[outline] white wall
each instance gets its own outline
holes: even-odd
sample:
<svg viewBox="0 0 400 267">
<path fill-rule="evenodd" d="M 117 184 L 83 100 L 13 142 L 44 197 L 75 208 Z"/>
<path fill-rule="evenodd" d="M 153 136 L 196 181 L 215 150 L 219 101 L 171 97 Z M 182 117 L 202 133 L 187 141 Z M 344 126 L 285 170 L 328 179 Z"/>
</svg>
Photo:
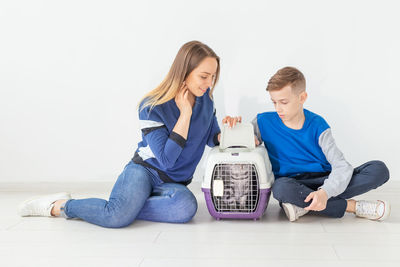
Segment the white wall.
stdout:
<svg viewBox="0 0 400 267">
<path fill-rule="evenodd" d="M 248 121 L 258 112 L 274 109 L 265 90 L 268 79 L 277 69 L 287 65 L 296 66 L 306 74 L 309 97 L 305 107 L 324 116 L 333 129 L 336 140 L 348 160 L 355 166 L 372 159 L 382 159 L 389 166 L 393 179 L 400 180 L 400 168 L 397 158 L 399 151 L 399 112 L 396 106 L 399 101 L 398 63 L 400 59 L 400 44 L 398 6 L 395 1 L 207 1 L 26 1 L 1 1 L 0 6 L 0 182 L 12 182 L 114 180 L 133 154 L 140 137 L 136 105 L 143 94 L 157 85 L 167 72 L 180 46 L 189 40 L 200 40 L 213 48 L 222 60 L 221 78 L 215 93 L 218 116 L 241 114 Z M 197 180 L 201 175 L 201 170 L 197 172 Z"/>
</svg>

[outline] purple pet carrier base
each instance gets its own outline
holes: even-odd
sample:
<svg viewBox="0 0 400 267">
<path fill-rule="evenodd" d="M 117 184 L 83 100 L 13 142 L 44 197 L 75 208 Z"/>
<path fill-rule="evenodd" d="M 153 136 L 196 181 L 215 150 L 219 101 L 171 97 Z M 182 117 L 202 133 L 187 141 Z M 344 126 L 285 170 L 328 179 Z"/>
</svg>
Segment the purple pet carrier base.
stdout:
<svg viewBox="0 0 400 267">
<path fill-rule="evenodd" d="M 268 204 L 271 193 L 271 188 L 264 189 L 260 189 L 260 196 L 257 208 L 256 208 L 255 212 L 250 213 L 228 212 L 220 212 L 216 211 L 212 200 L 211 197 L 210 189 L 202 188 L 202 190 L 204 193 L 206 201 L 206 204 L 210 214 L 215 218 L 218 220 L 223 219 L 252 219 L 256 220 L 262 216 Z"/>
</svg>

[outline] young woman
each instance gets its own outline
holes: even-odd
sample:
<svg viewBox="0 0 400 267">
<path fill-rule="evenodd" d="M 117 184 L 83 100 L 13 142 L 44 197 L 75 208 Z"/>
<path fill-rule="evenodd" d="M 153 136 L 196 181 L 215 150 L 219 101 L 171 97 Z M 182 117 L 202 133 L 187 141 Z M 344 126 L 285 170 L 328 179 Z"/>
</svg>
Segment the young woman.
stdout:
<svg viewBox="0 0 400 267">
<path fill-rule="evenodd" d="M 72 199 L 68 193 L 61 193 L 30 199 L 20 205 L 19 212 L 21 216 L 62 216 L 66 218 L 79 218 L 91 223 L 105 227 L 116 228 L 128 226 L 136 219 L 160 222 L 182 223 L 190 221 L 197 211 L 197 203 L 195 197 L 186 187 L 190 182 L 196 167 L 203 153 L 205 145 L 214 146 L 218 144 L 220 129 L 216 119 L 212 95 L 214 87 L 218 79 L 220 67 L 219 58 L 211 48 L 197 40 L 185 44 L 181 47 L 166 77 L 158 87 L 146 94 L 139 104 L 139 117 L 142 134 L 142 140 L 139 144 L 133 159 L 127 164 L 114 185 L 109 200 L 93 198 L 85 199 Z"/>
</svg>

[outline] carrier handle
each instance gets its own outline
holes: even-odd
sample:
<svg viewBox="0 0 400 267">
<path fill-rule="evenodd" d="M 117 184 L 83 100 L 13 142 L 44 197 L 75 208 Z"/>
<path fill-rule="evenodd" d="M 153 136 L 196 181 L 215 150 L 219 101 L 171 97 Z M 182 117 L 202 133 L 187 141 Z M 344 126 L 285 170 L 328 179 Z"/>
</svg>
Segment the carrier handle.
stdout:
<svg viewBox="0 0 400 267">
<path fill-rule="evenodd" d="M 252 123 L 237 123 L 232 129 L 226 124 L 223 125 L 221 133 L 220 145 L 220 149 L 224 150 L 231 147 L 245 147 L 249 149 L 255 149 L 254 133 L 254 129 Z"/>
</svg>

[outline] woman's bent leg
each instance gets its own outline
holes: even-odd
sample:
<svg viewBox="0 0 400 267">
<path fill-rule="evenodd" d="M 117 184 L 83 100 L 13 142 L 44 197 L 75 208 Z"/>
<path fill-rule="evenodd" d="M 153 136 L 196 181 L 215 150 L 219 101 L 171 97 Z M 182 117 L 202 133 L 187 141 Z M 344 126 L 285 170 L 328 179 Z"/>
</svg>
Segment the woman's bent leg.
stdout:
<svg viewBox="0 0 400 267">
<path fill-rule="evenodd" d="M 62 213 L 68 218 L 79 218 L 91 223 L 105 227 L 118 228 L 126 226 L 132 223 L 136 218 L 152 191 L 151 175 L 147 169 L 140 165 L 130 162 L 125 168 L 119 177 L 113 188 L 112 192 L 108 201 L 96 198 L 83 199 L 77 200 L 73 199 L 66 202 Z"/>
<path fill-rule="evenodd" d="M 165 183 L 155 187 L 151 195 L 147 200 L 143 208 L 137 217 L 137 219 L 159 222 L 180 223 L 184 223 L 190 221 L 197 211 L 197 202 L 195 197 L 191 191 L 186 186 L 175 183 Z"/>
</svg>

